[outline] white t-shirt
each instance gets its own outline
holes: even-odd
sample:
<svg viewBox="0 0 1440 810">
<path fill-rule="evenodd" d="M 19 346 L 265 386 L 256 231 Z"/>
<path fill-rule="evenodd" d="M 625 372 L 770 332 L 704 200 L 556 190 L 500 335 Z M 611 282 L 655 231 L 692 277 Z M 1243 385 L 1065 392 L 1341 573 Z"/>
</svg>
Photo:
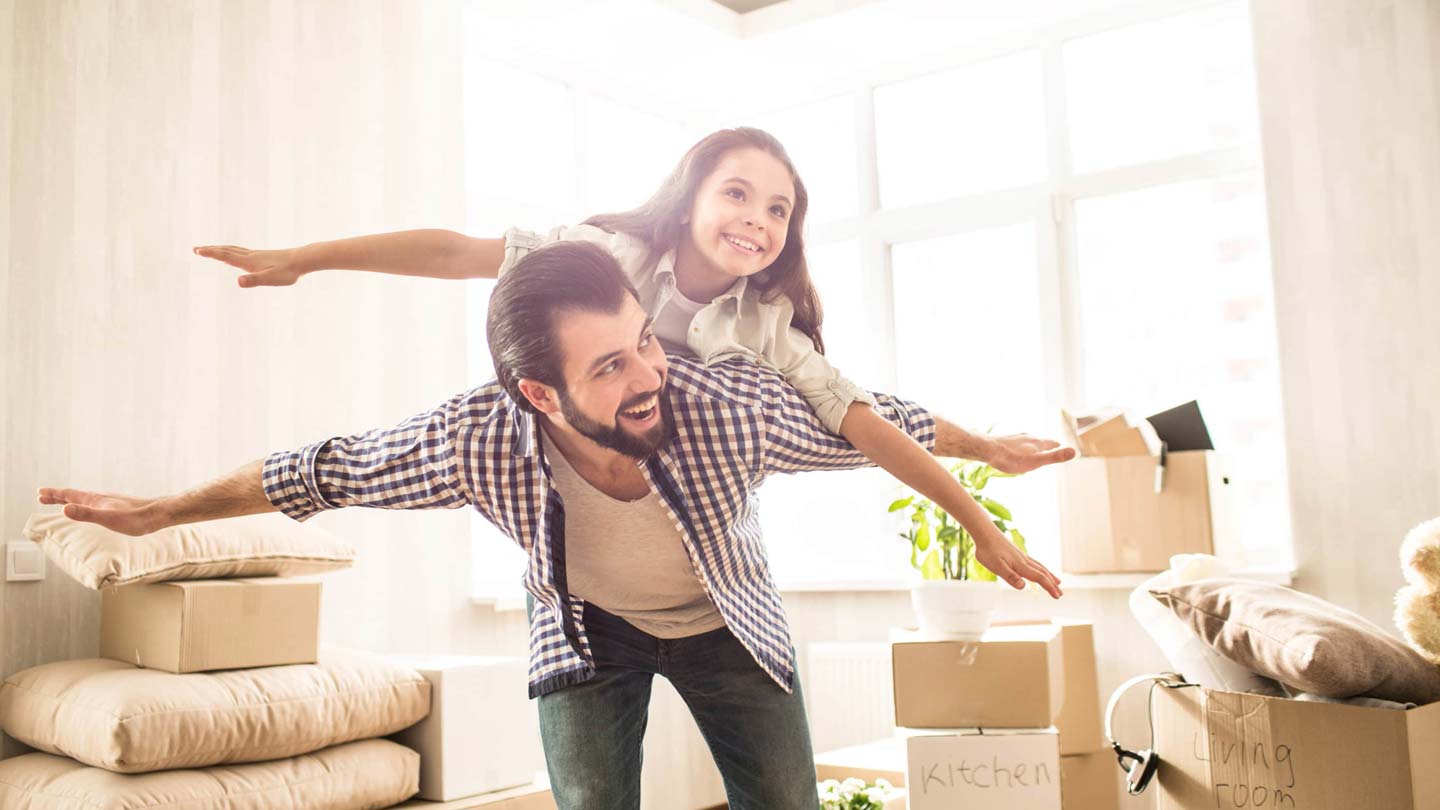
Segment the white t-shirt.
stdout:
<svg viewBox="0 0 1440 810">
<path fill-rule="evenodd" d="M 565 508 L 565 567 L 569 592 L 627 621 L 642 631 L 660 638 L 682 638 L 725 627 L 725 620 L 708 597 L 685 548 L 681 536 L 655 491 L 634 502 L 620 501 L 600 491 L 578 474 L 542 430 L 543 449 Z"/>
<path fill-rule="evenodd" d="M 652 330 L 667 353 L 694 356 L 694 352 L 688 344 L 688 334 L 692 328 L 694 317 L 705 307 L 707 303 L 696 302 L 685 296 L 676 288 L 672 292 L 667 305 L 660 308 L 652 323 Z"/>
</svg>

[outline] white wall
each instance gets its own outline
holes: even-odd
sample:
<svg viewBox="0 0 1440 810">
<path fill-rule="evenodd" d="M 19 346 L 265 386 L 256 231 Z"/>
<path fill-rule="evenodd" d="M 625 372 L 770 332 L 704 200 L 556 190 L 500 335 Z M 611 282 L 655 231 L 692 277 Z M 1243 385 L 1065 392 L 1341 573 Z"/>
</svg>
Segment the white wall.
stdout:
<svg viewBox="0 0 1440 810">
<path fill-rule="evenodd" d="M 1440 4 L 1426 0 L 1334 3 L 1329 0 L 1256 1 L 1254 29 L 1260 96 L 1294 526 L 1300 587 L 1351 608 L 1386 627 L 1392 626 L 1393 593 L 1402 583 L 1396 552 L 1407 528 L 1440 514 L 1440 311 L 1440 28 Z"/>
<path fill-rule="evenodd" d="M 462 210 L 459 2 L 123 2 L 10 0 L 0 5 L 4 95 L 0 216 L 0 300 L 5 301 L 0 522 L 6 539 L 18 539 L 38 485 L 58 485 L 154 495 L 197 484 L 268 452 L 339 433 L 393 423 L 464 388 L 465 300 L 450 285 L 362 275 L 317 275 L 284 290 L 240 290 L 228 268 L 190 255 L 190 245 L 213 242 L 275 247 L 346 234 L 418 226 L 460 227 Z M 495 619 L 468 604 L 468 530 L 463 513 L 357 513 L 315 518 L 361 548 L 357 569 L 327 578 L 323 636 L 330 643 L 385 649 L 524 652 L 521 617 Z M 99 600 L 53 569 L 44 583 L 0 583 L 0 669 L 6 674 L 38 663 L 96 654 Z"/>
</svg>

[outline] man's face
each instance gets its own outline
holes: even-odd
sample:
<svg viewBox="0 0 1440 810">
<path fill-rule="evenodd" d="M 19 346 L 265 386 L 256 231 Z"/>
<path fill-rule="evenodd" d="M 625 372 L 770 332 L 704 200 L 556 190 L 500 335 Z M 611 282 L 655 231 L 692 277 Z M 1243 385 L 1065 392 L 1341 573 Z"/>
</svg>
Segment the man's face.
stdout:
<svg viewBox="0 0 1440 810">
<path fill-rule="evenodd" d="M 565 384 L 556 394 L 562 418 L 578 432 L 602 446 L 635 458 L 644 458 L 666 443 L 674 433 L 664 389 L 667 365 L 664 352 L 650 330 L 650 320 L 630 294 L 625 296 L 619 313 L 560 312 L 555 328 Z"/>
</svg>

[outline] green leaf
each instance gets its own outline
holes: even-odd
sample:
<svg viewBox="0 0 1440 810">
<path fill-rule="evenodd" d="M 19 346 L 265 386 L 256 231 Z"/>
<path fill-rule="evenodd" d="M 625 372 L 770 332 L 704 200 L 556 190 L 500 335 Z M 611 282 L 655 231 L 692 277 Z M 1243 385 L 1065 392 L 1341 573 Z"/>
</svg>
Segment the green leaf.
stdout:
<svg viewBox="0 0 1440 810">
<path fill-rule="evenodd" d="M 981 496 L 976 499 L 990 512 L 1005 521 L 1012 521 L 1013 517 L 1009 509 L 1003 505 L 989 498 Z"/>
<path fill-rule="evenodd" d="M 995 470 L 987 465 L 979 470 L 974 486 L 975 490 L 983 490 Z"/>
<path fill-rule="evenodd" d="M 1017 547 L 1022 551 L 1026 551 L 1026 541 L 1024 537 L 1018 529 L 1010 529 L 1010 537 Z"/>
<path fill-rule="evenodd" d="M 929 548 L 931 540 L 931 531 L 928 523 L 920 523 L 916 530 L 915 546 L 919 551 L 924 552 Z"/>
<path fill-rule="evenodd" d="M 920 568 L 923 579 L 928 580 L 937 580 L 944 579 L 944 573 L 939 556 L 936 550 L 932 549 L 925 559 Z"/>
<path fill-rule="evenodd" d="M 908 497 L 896 500 L 889 505 L 888 512 L 893 513 L 910 505 L 914 501 L 914 496 Z"/>
</svg>

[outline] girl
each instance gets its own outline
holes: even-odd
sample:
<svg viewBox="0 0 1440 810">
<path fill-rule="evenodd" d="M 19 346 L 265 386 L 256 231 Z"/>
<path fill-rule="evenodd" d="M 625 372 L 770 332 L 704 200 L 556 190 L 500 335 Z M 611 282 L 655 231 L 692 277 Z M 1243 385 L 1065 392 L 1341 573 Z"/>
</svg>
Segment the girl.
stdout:
<svg viewBox="0 0 1440 810">
<path fill-rule="evenodd" d="M 632 211 L 594 216 L 578 227 L 554 229 L 547 237 L 512 229 L 501 239 L 478 239 L 443 230 L 421 230 L 357 237 L 281 250 L 252 250 L 231 246 L 196 247 L 195 253 L 241 268 L 240 287 L 289 285 L 315 269 L 346 268 L 440 278 L 496 278 L 532 249 L 557 240 L 584 240 L 600 244 L 613 253 L 640 294 L 642 304 L 654 319 L 653 330 L 668 351 L 695 355 L 708 364 L 733 356 L 755 357 L 777 369 L 805 397 L 827 428 L 845 437 L 868 458 L 957 518 L 975 538 L 977 560 L 1016 589 L 1033 580 L 1058 599 L 1060 582 L 1048 569 L 1021 551 L 995 528 L 987 511 L 918 443 L 872 411 L 873 397 L 837 373 L 823 355 L 821 304 L 809 277 L 802 240 L 808 195 L 782 145 L 768 133 L 750 127 L 713 132 L 691 148 L 652 198 Z M 946 422 L 945 427 L 966 441 L 965 455 L 986 461 L 1004 472 L 1020 472 L 1073 457 L 1074 450 L 1024 435 L 994 438 L 975 437 Z"/>
</svg>

